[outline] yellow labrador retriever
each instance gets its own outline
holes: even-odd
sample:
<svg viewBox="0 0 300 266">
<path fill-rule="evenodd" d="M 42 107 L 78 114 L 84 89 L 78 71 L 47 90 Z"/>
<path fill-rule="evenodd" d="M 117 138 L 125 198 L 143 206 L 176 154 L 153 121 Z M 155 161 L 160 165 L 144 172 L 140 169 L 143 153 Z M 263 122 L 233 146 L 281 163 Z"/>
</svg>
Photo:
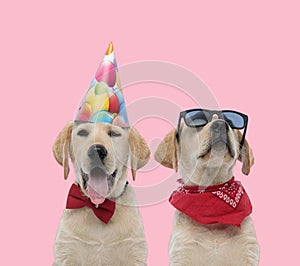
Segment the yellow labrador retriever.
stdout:
<svg viewBox="0 0 300 266">
<path fill-rule="evenodd" d="M 54 156 L 58 163 L 63 166 L 65 180 L 68 176 L 69 170 L 69 156 L 74 166 L 76 178 L 74 189 L 80 189 L 80 193 L 86 198 L 96 211 L 104 201 L 116 202 L 114 213 L 109 221 L 104 222 L 97 217 L 91 208 L 87 207 L 71 209 L 66 208 L 62 216 L 55 243 L 55 260 L 54 265 L 106 265 L 146 265 L 147 249 L 141 217 L 137 207 L 134 191 L 127 181 L 127 163 L 130 163 L 133 179 L 135 178 L 136 170 L 144 166 L 150 158 L 150 151 L 144 139 L 134 128 L 123 128 L 107 124 L 71 122 L 66 125 L 57 138 L 53 146 Z"/>
<path fill-rule="evenodd" d="M 242 162 L 242 172 L 248 175 L 254 162 L 252 151 L 245 139 L 245 135 L 247 127 L 247 116 L 234 111 L 215 111 L 199 109 L 194 109 L 181 112 L 177 130 L 173 129 L 162 141 L 155 152 L 155 159 L 164 166 L 175 169 L 179 168 L 183 185 L 171 195 L 170 201 L 175 207 L 180 206 L 175 213 L 173 230 L 169 246 L 170 265 L 204 265 L 231 266 L 258 265 L 259 257 L 259 249 L 252 221 L 249 215 L 252 207 L 248 197 L 241 185 L 233 179 L 233 169 L 238 159 Z M 243 134 L 237 129 L 245 129 Z M 189 198 L 189 202 L 179 202 Z M 229 196 L 236 193 L 235 199 Z M 234 208 L 239 209 L 239 213 Z"/>
</svg>

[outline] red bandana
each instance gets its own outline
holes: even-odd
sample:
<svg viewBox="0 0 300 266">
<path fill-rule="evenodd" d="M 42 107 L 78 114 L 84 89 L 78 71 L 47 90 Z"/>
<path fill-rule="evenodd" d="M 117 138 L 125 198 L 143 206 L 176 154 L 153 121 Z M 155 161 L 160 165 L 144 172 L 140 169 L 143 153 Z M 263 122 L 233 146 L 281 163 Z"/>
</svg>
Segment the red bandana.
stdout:
<svg viewBox="0 0 300 266">
<path fill-rule="evenodd" d="M 81 189 L 76 184 L 72 184 L 68 195 L 66 207 L 68 209 L 79 209 L 84 207 L 88 207 L 92 209 L 95 215 L 102 221 L 106 224 L 108 223 L 113 215 L 115 210 L 116 204 L 115 202 L 108 199 L 107 199 L 101 204 L 96 207 L 95 204 L 92 203 L 89 198 L 83 195 Z"/>
<path fill-rule="evenodd" d="M 171 194 L 169 201 L 174 207 L 196 221 L 203 224 L 209 224 L 220 223 L 232 225 L 239 227 L 242 221 L 252 213 L 252 206 L 249 198 L 246 192 L 240 182 L 234 180 L 234 176 L 233 178 L 225 184 L 205 187 L 197 186 L 181 186 Z"/>
</svg>

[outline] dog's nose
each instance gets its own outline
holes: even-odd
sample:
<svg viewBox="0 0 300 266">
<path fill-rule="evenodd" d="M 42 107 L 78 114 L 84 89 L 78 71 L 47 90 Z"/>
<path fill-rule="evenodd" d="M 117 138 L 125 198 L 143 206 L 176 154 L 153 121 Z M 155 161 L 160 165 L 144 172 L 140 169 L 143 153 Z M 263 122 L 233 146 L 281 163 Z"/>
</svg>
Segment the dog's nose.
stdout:
<svg viewBox="0 0 300 266">
<path fill-rule="evenodd" d="M 107 151 L 105 147 L 103 145 L 95 144 L 96 145 L 92 145 L 89 149 L 88 152 L 88 156 L 91 158 L 95 158 L 99 157 L 102 160 L 104 160 L 107 155 Z"/>
<path fill-rule="evenodd" d="M 218 120 L 214 122 L 213 122 L 210 128 L 210 129 L 213 133 L 217 133 L 222 134 L 227 133 L 229 129 L 228 124 L 223 120 Z"/>
</svg>

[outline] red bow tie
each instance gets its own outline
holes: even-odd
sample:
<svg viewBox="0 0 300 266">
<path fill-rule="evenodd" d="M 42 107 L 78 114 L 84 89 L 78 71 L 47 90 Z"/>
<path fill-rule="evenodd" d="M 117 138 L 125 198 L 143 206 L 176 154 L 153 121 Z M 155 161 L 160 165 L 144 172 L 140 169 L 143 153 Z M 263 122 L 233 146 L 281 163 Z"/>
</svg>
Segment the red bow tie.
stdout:
<svg viewBox="0 0 300 266">
<path fill-rule="evenodd" d="M 252 206 L 248 195 L 239 181 L 235 181 L 233 176 L 231 180 L 224 184 L 206 187 L 192 186 L 182 186 L 172 193 L 169 200 L 174 207 L 196 221 L 203 224 L 207 224 L 220 223 L 238 226 L 239 227 L 242 221 L 252 213 Z"/>
<path fill-rule="evenodd" d="M 84 207 L 88 207 L 92 209 L 95 215 L 102 221 L 106 224 L 109 222 L 114 213 L 116 207 L 116 203 L 115 202 L 108 199 L 107 199 L 101 204 L 96 207 L 90 200 L 88 197 L 84 196 L 80 188 L 76 184 L 72 184 L 68 195 L 66 207 L 68 209 L 79 209 Z"/>
</svg>

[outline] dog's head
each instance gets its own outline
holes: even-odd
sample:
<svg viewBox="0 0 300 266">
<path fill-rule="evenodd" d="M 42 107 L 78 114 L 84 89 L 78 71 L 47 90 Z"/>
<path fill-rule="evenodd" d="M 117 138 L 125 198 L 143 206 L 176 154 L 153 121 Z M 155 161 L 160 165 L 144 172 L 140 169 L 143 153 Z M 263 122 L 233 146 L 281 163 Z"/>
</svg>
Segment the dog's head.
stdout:
<svg viewBox="0 0 300 266">
<path fill-rule="evenodd" d="M 155 159 L 164 166 L 177 170 L 178 165 L 184 183 L 188 185 L 211 185 L 223 183 L 229 180 L 233 174 L 233 168 L 238 158 L 242 163 L 242 172 L 246 175 L 250 174 L 250 169 L 254 162 L 252 151 L 249 146 L 248 142 L 245 140 L 241 149 L 240 144 L 243 137 L 240 131 L 232 128 L 227 122 L 216 114 L 213 114 L 210 120 L 204 126 L 198 127 L 187 126 L 185 122 L 180 123 L 177 130 L 175 129 L 168 133 L 158 147 L 155 153 Z"/>
<path fill-rule="evenodd" d="M 86 196 L 90 197 L 93 203 L 100 204 L 107 198 L 117 198 L 122 192 L 126 183 L 127 169 L 127 164 L 130 163 L 133 179 L 136 177 L 136 170 L 144 166 L 148 161 L 150 157 L 150 151 L 145 141 L 135 128 L 123 128 L 109 124 L 70 122 L 63 129 L 58 136 L 53 146 L 54 156 L 58 163 L 64 167 L 64 178 L 67 179 L 69 172 L 69 156 L 74 166 L 77 182 Z"/>
</svg>

